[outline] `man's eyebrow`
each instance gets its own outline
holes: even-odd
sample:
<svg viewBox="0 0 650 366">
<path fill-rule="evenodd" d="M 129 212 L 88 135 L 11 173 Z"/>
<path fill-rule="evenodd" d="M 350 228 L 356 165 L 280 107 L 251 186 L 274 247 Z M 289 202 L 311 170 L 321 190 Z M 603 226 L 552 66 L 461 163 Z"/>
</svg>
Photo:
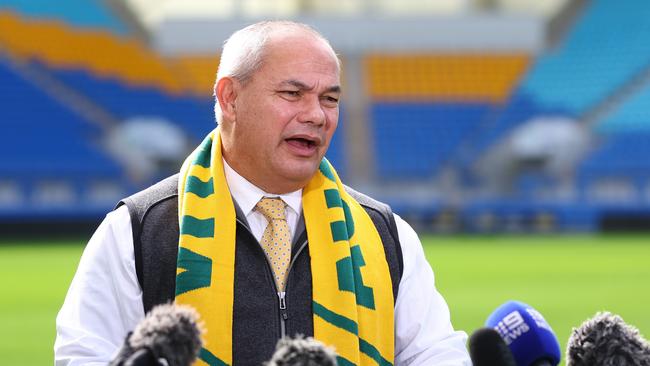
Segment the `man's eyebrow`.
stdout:
<svg viewBox="0 0 650 366">
<path fill-rule="evenodd" d="M 288 84 L 297 88 L 301 90 L 305 90 L 308 91 L 313 90 L 314 86 L 309 86 L 303 82 L 298 80 L 290 79 L 291 80 L 286 80 L 280 83 L 283 84 Z M 341 88 L 339 85 L 335 85 L 330 87 L 325 90 L 326 93 L 339 93 L 341 92 Z"/>
<path fill-rule="evenodd" d="M 327 89 L 326 92 L 335 93 L 340 93 L 341 91 L 341 87 L 338 85 L 334 85 L 336 86 L 332 86 Z"/>
</svg>

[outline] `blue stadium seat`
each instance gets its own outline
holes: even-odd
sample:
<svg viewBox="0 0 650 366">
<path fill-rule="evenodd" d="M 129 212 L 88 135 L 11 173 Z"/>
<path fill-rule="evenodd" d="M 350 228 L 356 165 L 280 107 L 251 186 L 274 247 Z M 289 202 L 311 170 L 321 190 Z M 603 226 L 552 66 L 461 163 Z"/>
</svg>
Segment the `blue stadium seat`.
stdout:
<svg viewBox="0 0 650 366">
<path fill-rule="evenodd" d="M 99 0 L 60 0 L 56 1 L 46 0 L 2 0 L 0 3 L 0 11 L 5 10 L 10 10 L 29 17 L 38 18 L 56 19 L 61 20 L 75 27 L 92 28 L 99 28 L 108 30 L 116 34 L 123 35 L 129 33 L 124 24 L 106 6 L 106 2 Z"/>
<path fill-rule="evenodd" d="M 102 150 L 99 142 L 100 132 L 98 128 L 87 121 L 18 73 L 4 60 L 0 60 L 0 93 L 6 102 L 0 110 L 0 119 L 2 123 L 0 154 L 0 181 L 14 184 L 22 190 L 22 196 L 32 197 L 43 184 L 55 182 L 69 186 L 76 198 L 70 205 L 47 211 L 51 215 L 57 215 L 62 210 L 72 212 L 82 211 L 95 204 L 84 198 L 90 186 L 98 182 L 111 182 L 128 192 L 128 185 L 124 180 L 124 169 Z M 0 216 L 41 212 L 43 208 L 32 202 L 27 202 L 17 207 L 0 207 Z M 105 204 L 94 208 L 98 214 L 110 207 Z"/>
<path fill-rule="evenodd" d="M 570 113 L 581 114 L 605 98 L 613 91 L 634 76 L 650 63 L 650 24 L 646 21 L 650 15 L 650 3 L 633 1 L 621 2 L 613 2 L 605 0 L 593 1 L 578 20 L 575 26 L 558 49 L 552 50 L 539 58 L 521 85 L 522 90 L 530 94 L 541 105 L 566 108 Z"/>
<path fill-rule="evenodd" d="M 331 140 L 329 148 L 327 152 L 326 157 L 334 167 L 342 180 L 346 182 L 346 176 L 348 172 L 348 166 L 347 164 L 348 160 L 346 156 L 347 152 L 345 143 L 346 139 L 345 135 L 346 133 L 346 125 L 348 122 L 345 118 L 346 114 L 345 105 L 341 105 L 340 109 L 338 125 L 337 129 Z"/>
<path fill-rule="evenodd" d="M 41 64 L 40 66 L 71 88 L 79 92 L 122 120 L 134 117 L 162 117 L 178 125 L 199 141 L 210 131 L 215 127 L 212 98 L 203 98 L 191 95 L 171 95 L 152 87 L 127 85 L 123 82 L 110 78 L 93 75 L 85 70 L 75 69 L 49 69 Z"/>
<path fill-rule="evenodd" d="M 462 141 L 470 136 L 477 125 L 492 107 L 487 104 L 453 103 L 375 103 L 371 108 L 371 116 L 375 145 L 375 154 L 377 161 L 377 175 L 383 179 L 397 180 L 433 178 L 442 166 L 450 160 Z"/>
<path fill-rule="evenodd" d="M 650 85 L 646 87 L 633 96 L 623 104 L 620 108 L 600 122 L 597 127 L 597 131 L 603 135 L 610 134 L 615 134 L 640 132 L 645 134 L 650 133 L 650 114 L 648 108 L 650 105 Z"/>
<path fill-rule="evenodd" d="M 628 177 L 642 183 L 646 181 L 650 182 L 650 143 L 650 132 L 644 133 L 627 133 L 611 134 L 607 135 L 602 144 L 597 148 L 584 160 L 579 168 L 579 172 L 583 182 L 597 178 L 608 177 Z"/>
</svg>

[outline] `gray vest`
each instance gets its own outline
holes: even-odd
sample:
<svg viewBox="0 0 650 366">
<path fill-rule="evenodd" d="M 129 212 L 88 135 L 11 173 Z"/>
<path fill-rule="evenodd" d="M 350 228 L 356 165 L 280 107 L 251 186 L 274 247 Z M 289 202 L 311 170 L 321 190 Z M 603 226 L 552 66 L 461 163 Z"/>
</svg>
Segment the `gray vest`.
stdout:
<svg viewBox="0 0 650 366">
<path fill-rule="evenodd" d="M 310 257 L 304 224 L 298 226 L 292 250 L 292 263 L 287 277 L 285 296 L 282 300 L 277 294 L 271 268 L 261 247 L 250 231 L 243 215 L 237 209 L 234 288 L 233 331 L 233 360 L 235 365 L 260 365 L 271 358 L 278 339 L 285 335 L 292 336 L 299 334 L 313 336 L 312 287 Z M 137 277 L 143 292 L 143 304 L 146 312 L 156 305 L 174 300 L 176 265 L 179 230 L 177 209 L 178 205 L 178 195 L 177 191 L 178 175 L 174 175 L 152 186 L 121 201 L 117 206 L 126 205 L 131 217 Z M 394 299 L 396 299 L 403 268 L 402 254 L 394 218 L 390 207 L 346 187 L 349 194 L 362 205 L 371 218 L 381 237 L 387 262 L 390 270 Z"/>
</svg>

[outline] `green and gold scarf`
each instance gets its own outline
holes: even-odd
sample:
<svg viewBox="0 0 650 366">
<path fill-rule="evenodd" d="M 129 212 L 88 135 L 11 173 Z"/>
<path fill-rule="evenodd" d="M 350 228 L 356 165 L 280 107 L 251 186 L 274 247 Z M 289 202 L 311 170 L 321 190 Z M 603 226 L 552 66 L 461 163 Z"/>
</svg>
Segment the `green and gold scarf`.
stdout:
<svg viewBox="0 0 650 366">
<path fill-rule="evenodd" d="M 390 275 L 381 239 L 370 218 L 362 207 L 346 191 L 330 163 L 324 158 L 317 172 L 303 191 L 303 209 L 311 258 L 314 337 L 337 350 L 339 365 L 391 365 L 394 358 L 394 305 Z M 232 365 L 232 336 L 236 221 L 234 205 L 224 175 L 219 128 L 205 138 L 201 144 L 186 160 L 181 169 L 179 183 L 179 215 L 180 231 L 176 286 L 176 302 L 191 305 L 199 311 L 206 330 L 203 336 L 204 345 L 197 364 Z"/>
</svg>

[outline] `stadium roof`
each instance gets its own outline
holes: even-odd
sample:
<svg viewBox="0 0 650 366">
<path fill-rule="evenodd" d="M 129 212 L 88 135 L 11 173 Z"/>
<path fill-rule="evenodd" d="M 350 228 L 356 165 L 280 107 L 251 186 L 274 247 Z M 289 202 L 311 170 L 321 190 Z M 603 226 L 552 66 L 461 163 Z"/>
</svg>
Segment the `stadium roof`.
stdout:
<svg viewBox="0 0 650 366">
<path fill-rule="evenodd" d="M 543 1 L 533 0 L 218 0 L 111 0 L 115 2 L 122 2 L 131 10 L 139 21 L 148 29 L 154 29 L 162 22 L 172 20 L 188 20 L 192 19 L 203 20 L 255 19 L 264 18 L 294 18 L 304 16 L 348 17 L 373 15 L 381 17 L 428 16 L 441 16 L 460 15 L 484 11 L 523 14 L 546 17 L 553 16 L 570 0 L 547 0 Z"/>
<path fill-rule="evenodd" d="M 419 0 L 191 0 L 110 0 L 129 13 L 129 17 L 144 34 L 154 48 L 165 54 L 212 53 L 219 49 L 223 41 L 235 30 L 260 19 L 293 19 L 313 25 L 332 42 L 336 49 L 342 52 L 372 52 L 378 50 L 415 51 L 435 49 L 461 51 L 488 49 L 507 52 L 520 51 L 535 53 L 544 47 L 547 39 L 547 20 L 557 14 L 570 0 Z"/>
</svg>

